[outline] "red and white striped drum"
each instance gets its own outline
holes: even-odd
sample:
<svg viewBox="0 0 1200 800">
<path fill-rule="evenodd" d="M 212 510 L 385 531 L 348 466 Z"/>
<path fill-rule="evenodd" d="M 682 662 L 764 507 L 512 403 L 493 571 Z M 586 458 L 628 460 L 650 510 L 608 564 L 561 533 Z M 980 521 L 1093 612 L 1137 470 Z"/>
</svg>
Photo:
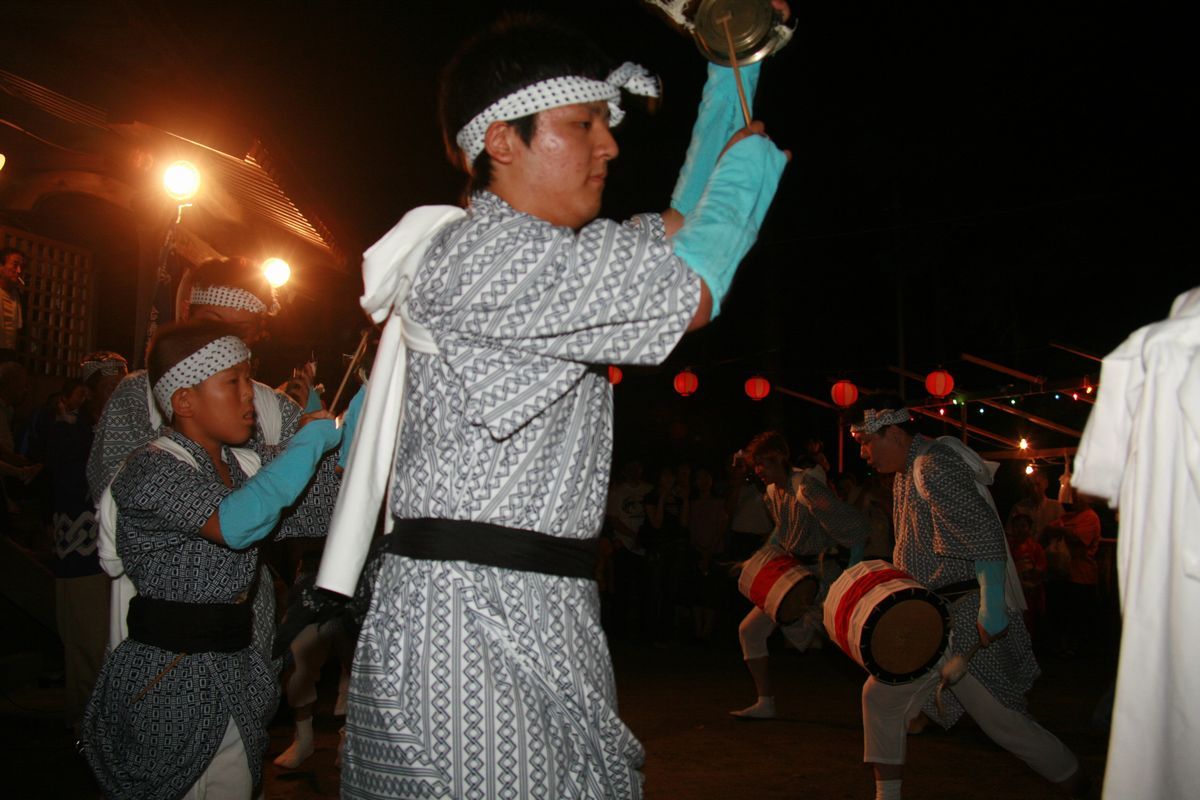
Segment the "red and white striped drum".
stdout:
<svg viewBox="0 0 1200 800">
<path fill-rule="evenodd" d="M 764 547 L 751 556 L 743 565 L 738 582 L 739 591 L 772 618 L 777 624 L 785 625 L 797 621 L 812 603 L 817 592 L 818 576 L 802 565 L 797 559 L 780 549 L 772 547 Z"/>
<path fill-rule="evenodd" d="M 949 636 L 949 612 L 943 599 L 917 581 L 906 572 L 881 559 L 862 562 L 846 570 L 832 585 L 824 603 L 824 623 L 829 637 L 851 658 L 877 679 L 888 684 L 899 684 L 912 681 L 928 672 L 946 650 Z"/>
</svg>

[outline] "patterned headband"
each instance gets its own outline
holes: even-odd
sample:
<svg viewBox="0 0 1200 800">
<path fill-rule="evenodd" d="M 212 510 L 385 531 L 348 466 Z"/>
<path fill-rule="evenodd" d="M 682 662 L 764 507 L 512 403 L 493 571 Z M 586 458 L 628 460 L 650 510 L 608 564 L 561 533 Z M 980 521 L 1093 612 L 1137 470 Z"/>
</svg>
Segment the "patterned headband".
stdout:
<svg viewBox="0 0 1200 800">
<path fill-rule="evenodd" d="M 123 374 L 129 369 L 125 358 L 114 352 L 105 351 L 98 353 L 92 354 L 90 358 L 82 362 L 80 366 L 80 379 L 86 383 L 90 377 L 97 372 L 107 375 Z"/>
<path fill-rule="evenodd" d="M 154 395 L 168 422 L 173 418 L 172 397 L 178 389 L 197 385 L 217 373 L 251 358 L 250 350 L 241 339 L 234 336 L 224 336 L 208 343 L 173 366 L 163 374 L 153 386 Z"/>
<path fill-rule="evenodd" d="M 851 425 L 851 434 L 874 434 L 885 426 L 904 424 L 911 421 L 911 412 L 906 408 L 875 410 L 871 409 L 865 410 L 863 420 L 860 424 Z"/>
<path fill-rule="evenodd" d="M 200 288 L 193 288 L 190 298 L 190 305 L 211 305 L 249 311 L 258 314 L 266 313 L 272 316 L 278 312 L 279 305 L 272 288 L 272 304 L 270 308 L 258 297 L 250 291 L 237 287 L 215 285 L 210 287 Z"/>
<path fill-rule="evenodd" d="M 570 104 L 607 101 L 610 112 L 609 126 L 615 127 L 623 119 L 624 113 L 619 105 L 622 88 L 635 94 L 657 98 L 660 92 L 658 79 L 641 66 L 626 61 L 603 81 L 577 76 L 566 76 L 547 79 L 527 86 L 494 102 L 474 117 L 456 134 L 456 142 L 472 163 L 483 150 L 485 133 L 492 122 L 513 120 L 552 108 Z"/>
</svg>

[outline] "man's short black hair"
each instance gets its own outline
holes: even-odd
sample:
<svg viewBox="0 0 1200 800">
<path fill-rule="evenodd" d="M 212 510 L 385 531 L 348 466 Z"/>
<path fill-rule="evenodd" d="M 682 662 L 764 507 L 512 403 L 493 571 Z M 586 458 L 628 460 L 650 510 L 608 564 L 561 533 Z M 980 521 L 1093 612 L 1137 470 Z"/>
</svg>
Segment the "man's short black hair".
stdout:
<svg viewBox="0 0 1200 800">
<path fill-rule="evenodd" d="M 19 248 L 10 246 L 0 249 L 0 264 L 3 264 L 10 256 L 15 254 L 24 256 L 27 260 L 28 256 L 24 251 Z"/>
<path fill-rule="evenodd" d="M 490 158 L 485 150 L 469 165 L 455 140 L 457 133 L 479 113 L 498 100 L 522 88 L 546 79 L 572 75 L 604 80 L 614 66 L 599 48 L 579 32 L 544 17 L 522 15 L 506 17 L 460 47 L 442 73 L 439 100 L 439 113 L 445 146 L 450 160 L 469 174 L 468 193 L 489 188 L 492 179 Z M 535 130 L 536 114 L 510 121 L 526 144 L 531 143 Z"/>
</svg>

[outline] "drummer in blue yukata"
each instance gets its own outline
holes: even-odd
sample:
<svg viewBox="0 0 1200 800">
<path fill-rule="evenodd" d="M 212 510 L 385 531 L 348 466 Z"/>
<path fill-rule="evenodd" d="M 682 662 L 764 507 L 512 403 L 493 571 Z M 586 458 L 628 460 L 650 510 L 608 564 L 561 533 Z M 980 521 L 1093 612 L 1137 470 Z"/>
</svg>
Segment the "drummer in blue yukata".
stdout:
<svg viewBox="0 0 1200 800">
<path fill-rule="evenodd" d="M 621 89 L 655 95 L 658 82 L 635 64 L 615 66 L 585 37 L 542 19 L 521 19 L 496 26 L 463 47 L 443 74 L 441 120 L 454 157 L 469 173 L 469 206 L 416 208 L 365 254 L 363 306 L 377 322 L 386 322 L 317 583 L 325 588 L 352 595 L 382 503 L 390 535 L 355 656 L 347 718 L 342 791 L 344 797 L 531 797 L 640 798 L 644 749 L 618 716 L 614 681 L 594 578 L 597 540 L 603 519 L 612 447 L 612 392 L 603 365 L 661 363 L 687 331 L 705 324 L 719 310 L 740 261 L 754 242 L 788 156 L 764 136 L 761 122 L 745 129 L 731 69 L 712 67 L 690 154 L 668 211 L 619 223 L 597 218 L 609 169 L 620 150 L 611 130 L 621 119 Z"/>
</svg>

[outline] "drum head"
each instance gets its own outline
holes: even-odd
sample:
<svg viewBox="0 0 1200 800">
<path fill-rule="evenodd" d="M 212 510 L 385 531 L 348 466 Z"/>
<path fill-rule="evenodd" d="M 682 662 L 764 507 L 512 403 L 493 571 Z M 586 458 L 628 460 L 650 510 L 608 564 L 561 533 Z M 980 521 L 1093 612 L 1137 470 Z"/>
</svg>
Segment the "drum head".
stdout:
<svg viewBox="0 0 1200 800">
<path fill-rule="evenodd" d="M 808 610 L 812 605 L 815 599 L 818 587 L 815 577 L 810 577 L 800 581 L 792 587 L 780 602 L 774 616 L 774 621 L 780 625 L 787 625 L 798 621 Z"/>
<path fill-rule="evenodd" d="M 771 53 L 777 45 L 774 28 L 778 21 L 769 0 L 701 0 L 693 19 L 694 33 L 698 46 L 708 59 L 723 66 L 731 66 L 735 60 L 740 66 L 757 62 Z M 731 55 L 725 27 L 727 21 L 734 48 Z"/>
<path fill-rule="evenodd" d="M 925 673 L 942 654 L 947 643 L 947 628 L 944 609 L 924 598 L 910 598 L 896 603 L 879 616 L 871 632 L 869 645 L 872 661 L 886 674 L 875 677 L 892 682 L 904 682 Z"/>
</svg>

